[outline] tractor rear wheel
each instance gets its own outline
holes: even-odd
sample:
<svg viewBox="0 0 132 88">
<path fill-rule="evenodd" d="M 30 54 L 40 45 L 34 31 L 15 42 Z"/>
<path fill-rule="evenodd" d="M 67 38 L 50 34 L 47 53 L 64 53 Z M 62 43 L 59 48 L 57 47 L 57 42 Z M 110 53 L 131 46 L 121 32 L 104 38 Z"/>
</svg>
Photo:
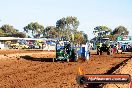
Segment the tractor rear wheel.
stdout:
<svg viewBox="0 0 132 88">
<path fill-rule="evenodd" d="M 97 55 L 101 54 L 100 53 L 99 49 L 98 51 L 97 49 Z"/>
<path fill-rule="evenodd" d="M 110 51 L 107 51 L 107 55 L 110 55 Z"/>
<path fill-rule="evenodd" d="M 102 55 L 102 50 L 100 50 L 100 55 Z"/>
<path fill-rule="evenodd" d="M 69 59 L 67 59 L 67 62 L 69 62 Z"/>
</svg>

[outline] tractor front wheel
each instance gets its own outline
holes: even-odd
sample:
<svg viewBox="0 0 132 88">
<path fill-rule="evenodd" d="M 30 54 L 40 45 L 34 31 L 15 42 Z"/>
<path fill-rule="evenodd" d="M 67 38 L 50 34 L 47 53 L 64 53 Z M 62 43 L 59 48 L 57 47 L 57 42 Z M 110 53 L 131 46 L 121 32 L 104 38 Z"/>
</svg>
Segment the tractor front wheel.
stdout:
<svg viewBox="0 0 132 88">
<path fill-rule="evenodd" d="M 107 51 L 107 55 L 110 55 L 110 51 Z"/>
<path fill-rule="evenodd" d="M 69 59 L 67 59 L 67 62 L 69 62 Z"/>
</svg>

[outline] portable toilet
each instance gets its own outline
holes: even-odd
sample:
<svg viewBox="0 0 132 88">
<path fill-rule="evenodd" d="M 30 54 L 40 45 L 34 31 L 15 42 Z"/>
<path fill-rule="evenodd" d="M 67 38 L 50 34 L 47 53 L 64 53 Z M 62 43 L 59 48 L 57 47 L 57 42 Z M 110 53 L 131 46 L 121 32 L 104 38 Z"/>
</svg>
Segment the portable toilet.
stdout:
<svg viewBox="0 0 132 88">
<path fill-rule="evenodd" d="M 84 57 L 85 57 L 85 48 L 84 44 L 81 48 L 81 56 Z"/>
<path fill-rule="evenodd" d="M 89 43 L 84 44 L 86 45 L 82 45 L 81 50 L 81 55 L 87 59 L 85 60 L 89 60 L 90 52 Z"/>
</svg>

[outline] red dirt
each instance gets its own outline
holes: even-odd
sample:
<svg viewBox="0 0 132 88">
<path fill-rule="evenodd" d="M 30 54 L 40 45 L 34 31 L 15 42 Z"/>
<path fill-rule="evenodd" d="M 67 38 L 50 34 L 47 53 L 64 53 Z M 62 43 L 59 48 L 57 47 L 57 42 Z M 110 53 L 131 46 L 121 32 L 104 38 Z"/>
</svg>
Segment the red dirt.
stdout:
<svg viewBox="0 0 132 88">
<path fill-rule="evenodd" d="M 0 88 L 80 88 L 76 82 L 76 77 L 79 73 L 78 74 L 78 69 L 80 66 L 84 70 L 86 74 L 102 74 L 106 72 L 112 67 L 116 65 L 126 59 L 128 59 L 125 57 L 130 55 L 126 54 L 120 54 L 112 56 L 104 55 L 100 56 L 96 55 L 93 54 L 88 62 L 44 62 L 27 60 L 22 58 L 11 57 L 9 58 L 5 56 L 5 58 L 0 59 Z M 10 54 L 18 52 L 19 54 L 19 50 L 15 51 L 11 50 L 13 51 L 6 51 L 6 54 L 10 53 Z M 38 53 L 36 54 L 32 55 L 36 57 L 40 57 L 43 55 Z M 24 52 L 25 54 L 25 51 L 21 50 L 20 52 L 22 53 Z M 1 49 L 0 53 L 2 54 L 3 52 Z M 32 51 L 35 52 L 39 52 L 37 51 Z M 18 54 L 14 54 L 14 56 L 16 55 Z M 50 52 L 49 57 L 51 54 Z M 27 54 L 28 52 L 26 50 Z"/>
</svg>

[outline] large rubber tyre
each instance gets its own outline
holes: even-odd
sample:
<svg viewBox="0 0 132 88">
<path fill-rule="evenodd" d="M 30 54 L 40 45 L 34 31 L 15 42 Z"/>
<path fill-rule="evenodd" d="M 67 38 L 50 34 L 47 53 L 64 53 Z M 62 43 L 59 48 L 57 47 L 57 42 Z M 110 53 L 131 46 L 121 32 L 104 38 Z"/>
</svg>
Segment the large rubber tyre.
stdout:
<svg viewBox="0 0 132 88">
<path fill-rule="evenodd" d="M 99 51 L 97 51 L 97 55 L 99 55 Z"/>
<path fill-rule="evenodd" d="M 69 58 L 68 60 L 67 58 L 67 62 L 70 62 Z"/>
<path fill-rule="evenodd" d="M 55 58 L 52 58 L 52 61 L 55 62 Z"/>
<path fill-rule="evenodd" d="M 100 50 L 100 55 L 102 55 L 102 50 Z"/>
<path fill-rule="evenodd" d="M 83 86 L 85 84 L 86 80 L 84 76 L 81 75 L 76 77 L 76 82 L 81 86 Z"/>
<path fill-rule="evenodd" d="M 110 55 L 110 51 L 107 51 L 107 55 Z"/>
</svg>

